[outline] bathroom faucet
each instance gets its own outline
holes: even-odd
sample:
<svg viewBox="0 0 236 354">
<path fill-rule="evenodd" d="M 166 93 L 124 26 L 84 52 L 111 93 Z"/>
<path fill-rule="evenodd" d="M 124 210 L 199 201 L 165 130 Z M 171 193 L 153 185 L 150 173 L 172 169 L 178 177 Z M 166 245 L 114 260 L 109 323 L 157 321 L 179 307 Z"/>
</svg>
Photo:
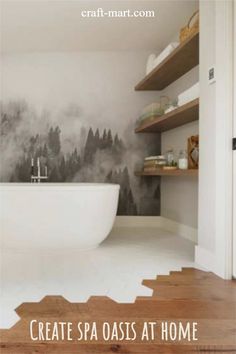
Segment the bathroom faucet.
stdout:
<svg viewBox="0 0 236 354">
<path fill-rule="evenodd" d="M 41 175 L 41 171 L 40 160 L 38 156 L 37 161 L 37 175 L 34 174 L 34 158 L 31 159 L 31 183 L 40 183 L 42 179 L 43 180 L 47 180 L 48 178 L 47 170 L 47 166 L 45 166 L 45 175 L 43 176 Z"/>
</svg>

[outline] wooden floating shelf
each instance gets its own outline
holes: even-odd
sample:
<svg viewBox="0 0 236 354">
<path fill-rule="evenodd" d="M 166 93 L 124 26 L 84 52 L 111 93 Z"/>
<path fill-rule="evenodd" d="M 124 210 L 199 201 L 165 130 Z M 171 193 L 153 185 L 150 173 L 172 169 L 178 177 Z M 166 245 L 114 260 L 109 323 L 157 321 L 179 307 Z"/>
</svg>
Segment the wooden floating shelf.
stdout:
<svg viewBox="0 0 236 354">
<path fill-rule="evenodd" d="M 138 176 L 182 176 L 197 177 L 198 175 L 198 169 L 194 169 L 182 170 L 178 169 L 174 170 L 169 170 L 159 169 L 161 170 L 145 171 L 139 171 L 135 172 L 135 175 Z"/>
<path fill-rule="evenodd" d="M 155 68 L 139 83 L 136 85 L 135 89 L 136 91 L 145 90 L 161 90 L 182 76 L 194 67 L 199 64 L 199 31 L 191 36 L 177 47 L 171 54 L 167 57 Z"/>
<path fill-rule="evenodd" d="M 142 124 L 140 127 L 136 128 L 135 133 L 158 132 L 163 132 L 177 127 L 191 122 L 199 119 L 199 99 L 196 99 L 183 105 L 166 114 L 159 116 L 153 117 L 152 120 Z"/>
</svg>

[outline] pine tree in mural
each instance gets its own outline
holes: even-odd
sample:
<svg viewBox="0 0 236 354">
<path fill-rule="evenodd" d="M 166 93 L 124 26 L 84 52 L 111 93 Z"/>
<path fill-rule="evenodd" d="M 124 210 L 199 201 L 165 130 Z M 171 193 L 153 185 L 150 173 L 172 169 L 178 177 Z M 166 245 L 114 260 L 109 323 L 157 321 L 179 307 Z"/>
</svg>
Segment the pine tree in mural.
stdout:
<svg viewBox="0 0 236 354">
<path fill-rule="evenodd" d="M 119 145 L 119 140 L 118 135 L 116 132 L 114 139 L 114 145 L 117 146 Z"/>
<path fill-rule="evenodd" d="M 154 196 L 153 194 L 154 199 L 158 200 L 159 202 L 160 198 L 160 185 L 159 183 L 156 187 L 155 191 L 154 192 Z"/>
<path fill-rule="evenodd" d="M 45 143 L 43 147 L 42 154 L 42 156 L 46 158 L 47 160 L 48 158 L 48 149 L 46 143 Z"/>
<path fill-rule="evenodd" d="M 108 148 L 108 149 L 112 147 L 113 143 L 113 140 L 110 128 L 107 135 L 106 144 L 106 148 Z"/>
<path fill-rule="evenodd" d="M 118 153 L 121 153 L 124 148 L 124 147 L 123 143 L 121 139 L 120 140 L 117 134 L 116 134 L 114 138 L 114 151 Z"/>
<path fill-rule="evenodd" d="M 129 174 L 128 169 L 129 168 L 125 167 L 122 173 L 121 180 L 121 184 L 125 186 L 129 186 L 130 182 L 129 184 Z"/>
<path fill-rule="evenodd" d="M 130 215 L 137 215 L 137 207 L 134 201 L 134 199 L 133 194 L 131 189 L 129 189 L 128 195 L 128 199 L 127 204 L 128 202 L 127 209 L 127 213 Z"/>
<path fill-rule="evenodd" d="M 99 129 L 96 129 L 96 131 L 94 137 L 94 143 L 97 149 L 98 148 L 100 147 L 100 138 Z"/>
<path fill-rule="evenodd" d="M 25 101 L 21 100 L 23 101 L 9 101 L 9 102 L 5 104 L 1 102 L 0 103 L 1 126 L 0 132 L 1 136 L 7 136 L 7 134 L 12 133 L 15 131 L 18 125 L 22 120 L 24 115 L 28 110 L 28 107 Z"/>
<path fill-rule="evenodd" d="M 15 170 L 10 179 L 11 182 L 30 182 L 30 167 L 31 159 L 28 157 L 26 156 L 25 155 L 19 163 L 17 163 Z"/>
<path fill-rule="evenodd" d="M 128 188 L 124 187 L 121 186 L 119 201 L 118 210 L 118 214 L 121 215 L 126 215 L 127 211 L 127 195 L 128 197 L 127 189 Z"/>
<path fill-rule="evenodd" d="M 117 165 L 122 164 L 122 159 L 123 155 L 125 152 L 125 147 L 122 140 L 120 139 L 119 138 L 117 134 L 116 134 L 114 138 L 114 140 L 112 148 L 112 155 L 114 156 L 114 160 Z"/>
<path fill-rule="evenodd" d="M 39 139 L 39 135 L 37 134 L 36 136 L 32 136 L 29 140 L 29 152 L 33 158 L 33 155 L 34 157 L 36 147 L 38 144 Z"/>
<path fill-rule="evenodd" d="M 85 146 L 84 153 L 84 162 L 88 164 L 93 162 L 93 158 L 96 147 L 97 146 L 94 146 L 95 139 L 92 128 L 90 128 L 88 134 Z"/>
<path fill-rule="evenodd" d="M 67 171 L 66 161 L 64 155 L 61 158 L 61 159 L 59 163 L 59 171 L 61 179 L 61 182 L 65 182 L 67 178 L 68 170 Z"/>
<path fill-rule="evenodd" d="M 69 180 L 73 179 L 76 173 L 80 170 L 81 166 L 81 159 L 77 151 L 77 149 L 75 149 L 67 158 L 66 167 L 67 175 L 67 179 Z"/>
<path fill-rule="evenodd" d="M 113 173 L 111 169 L 106 176 L 105 181 L 107 183 L 112 183 L 112 179 Z"/>
<path fill-rule="evenodd" d="M 48 182 L 61 182 L 61 178 L 58 166 L 56 165 L 55 165 L 51 167 L 50 173 L 48 177 Z"/>
<path fill-rule="evenodd" d="M 134 200 L 133 193 L 130 184 L 130 179 L 128 169 L 126 166 L 123 170 L 115 170 L 112 174 L 111 171 L 107 177 L 109 182 L 116 183 L 120 185 L 120 193 L 118 209 L 118 214 L 121 215 L 137 215 L 137 206 Z"/>
<path fill-rule="evenodd" d="M 60 134 L 61 132 L 59 127 L 57 126 L 54 130 L 52 126 L 50 129 L 48 135 L 48 146 L 52 155 L 55 156 L 59 154 L 60 152 L 61 147 L 60 138 Z"/>
<path fill-rule="evenodd" d="M 101 149 L 105 149 L 106 148 L 107 134 L 106 129 L 104 129 L 102 137 L 100 141 L 100 147 Z"/>
</svg>

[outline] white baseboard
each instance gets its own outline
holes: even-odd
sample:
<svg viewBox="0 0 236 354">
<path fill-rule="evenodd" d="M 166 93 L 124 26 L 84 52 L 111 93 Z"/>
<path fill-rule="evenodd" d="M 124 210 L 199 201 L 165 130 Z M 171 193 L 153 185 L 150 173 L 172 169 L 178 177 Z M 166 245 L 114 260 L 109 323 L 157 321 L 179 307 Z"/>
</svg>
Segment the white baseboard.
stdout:
<svg viewBox="0 0 236 354">
<path fill-rule="evenodd" d="M 231 280 L 232 278 L 231 273 L 227 274 L 223 271 L 221 266 L 219 263 L 219 257 L 216 255 L 214 251 L 212 252 L 208 250 L 197 245 L 195 247 L 195 263 L 201 267 L 205 270 L 210 271 L 214 273 L 220 277 L 224 279 Z"/>
<path fill-rule="evenodd" d="M 214 253 L 213 253 L 208 250 L 197 245 L 195 247 L 195 263 L 200 265 L 202 267 L 209 271 L 215 271 L 215 257 Z"/>
<path fill-rule="evenodd" d="M 181 236 L 182 237 L 187 239 L 195 243 L 197 243 L 197 229 L 191 227 L 187 225 L 182 224 L 167 218 L 163 217 L 161 217 L 161 220 L 162 228 L 167 231 L 175 233 Z"/>
<path fill-rule="evenodd" d="M 114 227 L 145 227 L 143 228 L 150 227 L 156 227 L 177 234 L 182 237 L 192 241 L 196 243 L 197 241 L 197 230 L 191 227 L 174 221 L 170 219 L 159 216 L 117 216 Z"/>
<path fill-rule="evenodd" d="M 161 217 L 159 216 L 116 216 L 114 227 L 161 227 Z"/>
</svg>

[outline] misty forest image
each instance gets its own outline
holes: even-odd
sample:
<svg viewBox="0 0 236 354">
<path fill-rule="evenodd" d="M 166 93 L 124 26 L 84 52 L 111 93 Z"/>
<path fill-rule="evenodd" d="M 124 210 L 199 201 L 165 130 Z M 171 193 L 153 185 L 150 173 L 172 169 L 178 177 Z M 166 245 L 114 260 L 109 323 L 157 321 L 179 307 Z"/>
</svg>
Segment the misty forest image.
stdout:
<svg viewBox="0 0 236 354">
<path fill-rule="evenodd" d="M 35 164 L 38 156 L 40 159 L 42 174 L 46 165 L 48 170 L 48 182 L 94 182 L 117 183 L 121 186 L 118 211 L 118 215 L 158 215 L 160 210 L 160 188 L 159 179 L 142 179 L 134 176 L 133 163 L 129 165 L 135 150 L 135 146 L 129 147 L 130 143 L 121 138 L 118 134 L 105 127 L 101 129 L 91 125 L 81 127 L 77 134 L 72 128 L 74 138 L 73 143 L 68 136 L 68 131 L 63 138 L 63 128 L 58 124 L 53 124 L 48 117 L 48 113 L 44 113 L 44 117 L 37 117 L 36 113 L 30 109 L 26 103 L 21 101 L 17 102 L 1 103 L 1 182 L 30 182 L 31 174 L 31 158 L 34 158 Z"/>
</svg>

